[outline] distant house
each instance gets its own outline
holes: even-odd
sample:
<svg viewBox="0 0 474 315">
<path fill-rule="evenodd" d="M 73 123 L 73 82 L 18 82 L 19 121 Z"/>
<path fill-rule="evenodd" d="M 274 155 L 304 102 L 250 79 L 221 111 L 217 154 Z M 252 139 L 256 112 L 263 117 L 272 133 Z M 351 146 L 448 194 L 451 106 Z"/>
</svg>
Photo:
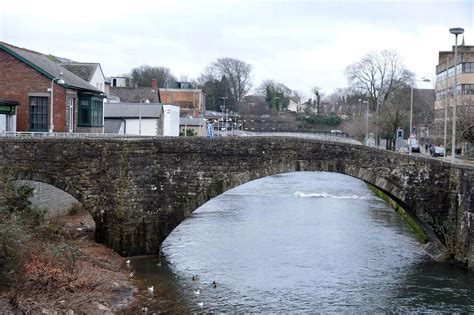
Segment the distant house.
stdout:
<svg viewBox="0 0 474 315">
<path fill-rule="evenodd" d="M 42 132 L 48 131 L 59 132 L 88 132 L 99 133 L 103 132 L 103 95 L 102 91 L 66 68 L 61 65 L 55 57 L 15 46 L 4 42 L 0 42 L 0 106 L 3 110 L 4 122 L 4 129 L 8 131 L 19 131 Z M 54 103 L 50 98 L 54 94 Z"/>
<path fill-rule="evenodd" d="M 105 133 L 109 133 L 129 135 L 156 136 L 179 136 L 179 107 L 175 106 L 152 103 L 104 103 L 104 115 Z"/>
<path fill-rule="evenodd" d="M 132 87 L 132 79 L 128 77 L 124 76 L 113 76 L 115 77 L 110 77 L 110 86 L 113 87 Z"/>
<path fill-rule="evenodd" d="M 201 137 L 206 137 L 207 135 L 207 124 L 206 119 L 202 118 L 193 118 L 181 117 L 180 120 L 180 134 L 185 135 L 189 134 L 191 130 L 193 135 Z"/>
<path fill-rule="evenodd" d="M 109 89 L 109 93 L 112 98 L 118 98 L 120 102 L 129 103 L 139 103 L 147 100 L 152 103 L 161 103 L 160 95 L 158 89 L 156 80 L 152 80 L 151 87 L 137 87 L 123 86 L 117 87 L 112 84 Z"/>
<path fill-rule="evenodd" d="M 206 96 L 205 92 L 201 89 L 197 89 L 193 88 L 191 83 L 187 82 L 176 82 L 173 88 L 160 88 L 159 91 L 160 97 L 162 102 L 166 104 L 171 104 L 179 106 L 181 111 L 181 115 L 183 116 L 202 117 L 206 110 L 206 106 L 205 102 Z"/>
<path fill-rule="evenodd" d="M 293 112 L 301 112 L 304 110 L 305 106 L 304 104 L 300 104 L 296 99 L 291 98 L 289 99 L 289 103 L 287 109 L 287 110 Z"/>
<path fill-rule="evenodd" d="M 65 68 L 71 72 L 75 74 L 95 87 L 103 92 L 106 92 L 105 86 L 106 84 L 106 79 L 104 75 L 100 63 L 89 63 L 69 62 L 66 63 L 61 63 L 61 66 Z"/>
</svg>

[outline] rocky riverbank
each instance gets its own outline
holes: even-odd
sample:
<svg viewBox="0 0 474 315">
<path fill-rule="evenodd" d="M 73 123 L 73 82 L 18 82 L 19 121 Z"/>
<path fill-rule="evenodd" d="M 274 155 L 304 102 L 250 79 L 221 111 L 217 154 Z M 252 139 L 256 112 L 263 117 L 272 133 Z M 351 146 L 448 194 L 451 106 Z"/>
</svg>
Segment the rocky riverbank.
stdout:
<svg viewBox="0 0 474 315">
<path fill-rule="evenodd" d="M 125 263 L 125 259 L 110 249 L 94 241 L 94 223 L 91 217 L 85 213 L 78 215 L 67 215 L 49 222 L 32 232 L 32 236 L 25 245 L 28 246 L 23 262 L 23 267 L 10 271 L 17 274 L 12 276 L 6 286 L 4 281 L 0 281 L 3 286 L 0 292 L 0 312 L 25 313 L 54 312 L 65 313 L 70 312 L 91 314 L 109 312 L 116 312 L 127 307 L 132 303 L 137 290 L 132 282 L 130 271 Z"/>
</svg>

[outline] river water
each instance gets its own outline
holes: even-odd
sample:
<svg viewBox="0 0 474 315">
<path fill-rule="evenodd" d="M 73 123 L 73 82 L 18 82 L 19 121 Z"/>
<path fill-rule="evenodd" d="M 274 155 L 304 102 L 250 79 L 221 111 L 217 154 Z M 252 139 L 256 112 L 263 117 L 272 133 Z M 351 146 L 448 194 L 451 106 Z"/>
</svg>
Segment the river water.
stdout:
<svg viewBox="0 0 474 315">
<path fill-rule="evenodd" d="M 415 235 L 399 216 L 370 190 L 362 181 L 341 174 L 313 172 L 298 172 L 273 176 L 254 181 L 231 190 L 208 202 L 178 226 L 163 244 L 163 256 L 159 259 L 144 259 L 132 261 L 140 293 L 139 301 L 133 308 L 146 307 L 151 312 L 187 313 L 192 312 L 249 312 L 254 313 L 285 312 L 434 312 L 474 312 L 474 275 L 454 266 L 434 262 L 423 252 Z M 153 294 L 146 289 L 153 285 Z"/>
</svg>

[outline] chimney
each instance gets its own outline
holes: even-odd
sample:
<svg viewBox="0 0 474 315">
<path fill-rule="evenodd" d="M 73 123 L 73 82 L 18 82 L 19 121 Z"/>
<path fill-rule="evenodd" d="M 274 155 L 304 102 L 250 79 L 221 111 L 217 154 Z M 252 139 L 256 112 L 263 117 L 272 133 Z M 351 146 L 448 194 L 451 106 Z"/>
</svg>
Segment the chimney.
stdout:
<svg viewBox="0 0 474 315">
<path fill-rule="evenodd" d="M 157 85 L 157 81 L 156 79 L 152 79 L 152 80 L 151 84 L 152 82 L 151 88 L 152 86 L 152 90 L 157 91 L 158 91 Z"/>
</svg>

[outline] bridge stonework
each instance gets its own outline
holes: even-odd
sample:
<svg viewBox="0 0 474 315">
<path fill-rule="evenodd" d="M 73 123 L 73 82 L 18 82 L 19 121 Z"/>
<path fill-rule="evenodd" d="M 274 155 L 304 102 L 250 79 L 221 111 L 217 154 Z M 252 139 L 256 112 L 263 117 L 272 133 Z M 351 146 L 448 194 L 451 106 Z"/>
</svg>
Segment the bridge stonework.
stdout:
<svg viewBox="0 0 474 315">
<path fill-rule="evenodd" d="M 325 171 L 342 173 L 358 178 L 379 188 L 404 207 L 415 219 L 432 239 L 431 246 L 428 250 L 435 254 L 441 254 L 442 242 L 454 251 L 457 259 L 474 270 L 474 167 L 454 165 L 439 160 L 417 156 L 409 156 L 353 144 L 292 138 L 221 138 L 213 139 L 191 138 L 99 139 L 58 139 L 46 138 L 36 139 L 0 138 L 0 168 L 8 164 L 14 178 L 43 182 L 61 189 L 78 199 L 91 213 L 96 223 L 96 239 L 123 255 L 157 254 L 162 242 L 176 226 L 202 204 L 229 189 L 249 181 L 270 175 L 294 171 Z"/>
</svg>

